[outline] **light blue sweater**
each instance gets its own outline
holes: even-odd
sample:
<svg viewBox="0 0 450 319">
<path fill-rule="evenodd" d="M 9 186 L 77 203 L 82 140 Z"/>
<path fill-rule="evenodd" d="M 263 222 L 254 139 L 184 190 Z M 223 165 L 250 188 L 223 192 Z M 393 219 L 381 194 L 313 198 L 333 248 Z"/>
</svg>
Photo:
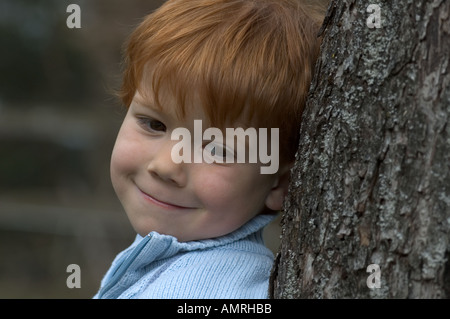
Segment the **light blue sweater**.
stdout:
<svg viewBox="0 0 450 319">
<path fill-rule="evenodd" d="M 273 253 L 263 244 L 262 230 L 275 216 L 259 215 L 237 230 L 222 237 L 197 241 L 185 242 L 178 242 L 176 238 L 152 232 L 144 237 L 138 236 L 131 246 L 118 254 L 102 281 L 100 290 L 93 299 L 138 299 L 206 299 L 211 298 L 218 299 L 237 298 L 260 299 L 268 297 L 268 289 L 269 277 L 273 261 Z"/>
</svg>

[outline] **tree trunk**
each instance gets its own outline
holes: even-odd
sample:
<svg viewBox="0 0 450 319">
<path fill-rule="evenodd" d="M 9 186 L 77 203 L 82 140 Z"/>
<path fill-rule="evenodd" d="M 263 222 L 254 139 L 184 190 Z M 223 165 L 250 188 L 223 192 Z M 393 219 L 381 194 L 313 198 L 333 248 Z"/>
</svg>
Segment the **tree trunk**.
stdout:
<svg viewBox="0 0 450 319">
<path fill-rule="evenodd" d="M 270 292 L 273 298 L 450 298 L 450 155 L 450 77 L 449 72 L 450 50 L 450 0 L 410 1 L 412 0 L 386 1 L 339 0 L 331 2 L 322 29 L 323 41 L 301 129 L 301 138 L 295 166 L 292 171 L 290 188 L 283 210 L 281 246 L 273 269 Z M 368 5 L 379 4 L 381 19 L 381 28 L 369 28 L 374 12 Z M 373 286 L 375 278 L 368 268 L 372 263 L 379 266 L 380 289 Z"/>
</svg>

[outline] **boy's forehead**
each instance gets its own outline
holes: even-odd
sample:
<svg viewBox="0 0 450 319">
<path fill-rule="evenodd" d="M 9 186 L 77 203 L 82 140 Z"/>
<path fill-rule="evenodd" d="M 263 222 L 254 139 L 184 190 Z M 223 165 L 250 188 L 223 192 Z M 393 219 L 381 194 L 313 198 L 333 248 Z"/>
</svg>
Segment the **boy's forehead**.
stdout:
<svg viewBox="0 0 450 319">
<path fill-rule="evenodd" d="M 158 95 L 158 101 L 156 101 L 154 91 L 147 86 L 136 90 L 133 100 L 136 103 L 142 106 L 150 108 L 175 117 L 179 120 L 192 121 L 196 119 L 201 119 L 206 125 L 210 122 L 199 99 L 188 99 L 185 101 L 185 105 L 182 106 L 177 99 L 175 93 L 167 89 L 159 90 Z M 184 109 L 184 112 L 181 110 Z"/>
<path fill-rule="evenodd" d="M 213 121 L 210 116 L 215 113 L 217 105 L 205 105 L 204 99 L 202 99 L 202 93 L 198 90 L 193 89 L 188 92 L 183 92 L 183 97 L 182 101 L 177 98 L 178 95 L 175 89 L 165 85 L 160 86 L 156 95 L 153 89 L 152 81 L 147 81 L 150 80 L 147 74 L 146 81 L 142 81 L 136 90 L 133 100 L 140 105 L 166 113 L 176 117 L 177 119 L 192 122 L 195 120 L 201 119 L 203 123 L 204 127 L 217 127 L 221 129 L 238 127 L 246 129 L 252 127 L 258 128 L 259 126 L 255 121 L 248 118 L 247 112 L 251 111 L 251 107 L 246 105 L 241 115 L 236 118 L 231 119 L 227 118 L 216 118 Z"/>
<path fill-rule="evenodd" d="M 147 98 L 144 98 L 143 94 L 140 93 L 139 90 L 136 90 L 133 100 L 137 103 L 141 105 L 146 105 L 153 104 L 150 102 L 154 101 L 151 99 L 150 101 L 148 95 Z"/>
</svg>

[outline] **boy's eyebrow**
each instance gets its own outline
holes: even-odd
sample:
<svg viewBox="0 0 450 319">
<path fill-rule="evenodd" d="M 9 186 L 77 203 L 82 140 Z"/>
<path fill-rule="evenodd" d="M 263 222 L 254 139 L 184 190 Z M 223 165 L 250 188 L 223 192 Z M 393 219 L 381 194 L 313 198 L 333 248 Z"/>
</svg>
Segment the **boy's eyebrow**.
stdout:
<svg viewBox="0 0 450 319">
<path fill-rule="evenodd" d="M 133 99 L 132 102 L 133 103 L 134 102 L 139 107 L 145 108 L 158 113 L 162 112 L 162 110 L 161 108 L 156 106 L 152 98 L 143 97 L 142 95 L 138 94 L 136 94 Z"/>
</svg>

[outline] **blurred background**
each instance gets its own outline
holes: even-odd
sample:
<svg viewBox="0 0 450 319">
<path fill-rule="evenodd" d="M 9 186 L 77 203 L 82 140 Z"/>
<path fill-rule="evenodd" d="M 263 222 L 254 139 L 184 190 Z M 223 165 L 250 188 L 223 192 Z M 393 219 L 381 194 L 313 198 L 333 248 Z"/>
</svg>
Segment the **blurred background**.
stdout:
<svg viewBox="0 0 450 319">
<path fill-rule="evenodd" d="M 161 5 L 162 0 L 68 0 L 1 0 L 0 5 L 0 280 L 0 298 L 91 298 L 97 291 L 101 280 L 114 257 L 134 240 L 135 235 L 112 189 L 109 174 L 109 162 L 116 135 L 125 112 L 113 93 L 120 85 L 121 56 L 123 45 L 131 31 L 145 15 Z M 71 264 L 78 264 L 81 270 L 81 289 L 70 289 L 66 286 L 67 268 Z M 81 29 L 68 29 L 66 22 L 71 13 L 66 12 L 68 6 L 73 3 L 81 7 Z M 268 246 L 275 252 L 278 246 L 279 232 L 277 219 L 266 232 Z"/>
</svg>

